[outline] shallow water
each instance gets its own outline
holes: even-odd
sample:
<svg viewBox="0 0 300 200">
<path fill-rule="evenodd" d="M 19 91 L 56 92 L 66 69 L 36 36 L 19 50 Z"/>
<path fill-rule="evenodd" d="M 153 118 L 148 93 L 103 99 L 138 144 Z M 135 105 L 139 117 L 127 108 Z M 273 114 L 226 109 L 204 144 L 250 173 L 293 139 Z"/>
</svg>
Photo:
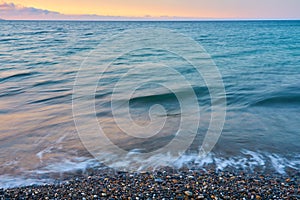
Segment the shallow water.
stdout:
<svg viewBox="0 0 300 200">
<path fill-rule="evenodd" d="M 211 153 L 205 158 L 198 158 L 197 153 L 207 129 L 211 115 L 209 91 L 204 82 L 187 63 L 161 50 L 145 49 L 127 54 L 117 59 L 99 82 L 95 95 L 96 117 L 112 141 L 120 147 L 129 151 L 152 151 L 167 144 L 176 134 L 181 117 L 186 114 L 191 123 L 198 119 L 196 113 L 182 113 L 176 95 L 157 83 L 164 83 L 176 90 L 184 99 L 189 100 L 192 95 L 168 70 L 164 71 L 160 66 L 152 65 L 146 71 L 140 68 L 124 80 L 116 98 L 122 102 L 128 91 L 141 80 L 151 82 L 140 86 L 129 102 L 132 119 L 141 126 L 149 124 L 149 107 L 160 103 L 165 109 L 162 113 L 153 113 L 158 117 L 164 117 L 167 121 L 160 134 L 150 139 L 135 139 L 122 134 L 113 122 L 110 103 L 112 87 L 132 64 L 158 61 L 165 59 L 191 82 L 199 104 L 201 117 L 197 136 L 188 153 L 171 165 L 179 166 L 192 161 L 201 167 L 209 163 L 214 163 L 222 170 L 229 166 L 249 170 L 257 167 L 284 173 L 289 168 L 300 170 L 300 125 L 299 121 L 300 97 L 300 21 L 224 22 L 59 22 L 1 21 L 0 40 L 0 157 L 0 186 L 6 187 L 20 183 L 26 179 L 25 184 L 37 183 L 47 177 L 45 181 L 52 178 L 51 173 L 62 172 L 67 170 L 82 169 L 95 165 L 95 161 L 81 143 L 75 127 L 72 112 L 72 101 L 73 87 L 77 72 L 85 58 L 105 40 L 125 30 L 137 28 L 168 28 L 193 39 L 203 46 L 216 64 L 222 76 L 226 92 L 227 110 L 226 120 L 220 139 Z M 94 77 L 97 72 L 86 70 L 87 78 Z M 170 155 L 157 155 L 154 159 L 164 159 Z M 86 130 L 92 130 L 87 125 Z"/>
</svg>

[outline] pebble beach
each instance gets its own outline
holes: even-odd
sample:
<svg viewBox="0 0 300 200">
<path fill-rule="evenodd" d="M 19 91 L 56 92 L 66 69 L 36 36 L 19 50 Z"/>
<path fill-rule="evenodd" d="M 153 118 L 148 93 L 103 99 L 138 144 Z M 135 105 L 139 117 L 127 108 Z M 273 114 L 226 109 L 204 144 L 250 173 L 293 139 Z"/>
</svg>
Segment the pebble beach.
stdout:
<svg viewBox="0 0 300 200">
<path fill-rule="evenodd" d="M 198 170 L 182 169 L 176 170 L 168 168 L 149 172 L 143 172 L 133 173 L 110 170 L 90 170 L 84 174 L 61 181 L 55 184 L 35 185 L 17 188 L 5 189 L 0 189 L 0 199 L 102 199 L 191 199 L 255 199 L 259 200 L 264 199 L 300 199 L 300 182 L 299 173 L 295 172 L 294 175 L 285 176 L 283 175 L 255 173 L 246 174 L 243 172 L 238 172 L 234 173 L 229 171 L 219 172 L 215 172 L 215 170 Z"/>
</svg>

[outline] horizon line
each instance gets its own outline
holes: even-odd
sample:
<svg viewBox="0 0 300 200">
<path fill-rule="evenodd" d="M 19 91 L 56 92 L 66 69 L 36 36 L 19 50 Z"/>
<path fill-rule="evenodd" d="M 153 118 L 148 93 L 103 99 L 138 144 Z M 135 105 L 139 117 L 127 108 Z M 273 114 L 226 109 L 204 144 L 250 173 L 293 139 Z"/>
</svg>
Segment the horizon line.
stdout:
<svg viewBox="0 0 300 200">
<path fill-rule="evenodd" d="M 126 18 L 122 19 L 6 19 L 0 18 L 1 21 L 71 21 L 94 22 L 131 22 L 129 21 L 136 22 L 143 22 L 141 21 L 148 22 L 156 22 L 154 21 L 161 22 L 165 22 L 163 21 L 170 22 L 184 22 L 200 21 L 198 22 L 205 21 L 300 21 L 300 18 L 260 18 L 262 19 L 254 18 L 219 18 L 213 19 L 215 18 L 201 19 L 154 19 L 144 18 L 136 19 L 138 18 L 130 19 Z"/>
</svg>

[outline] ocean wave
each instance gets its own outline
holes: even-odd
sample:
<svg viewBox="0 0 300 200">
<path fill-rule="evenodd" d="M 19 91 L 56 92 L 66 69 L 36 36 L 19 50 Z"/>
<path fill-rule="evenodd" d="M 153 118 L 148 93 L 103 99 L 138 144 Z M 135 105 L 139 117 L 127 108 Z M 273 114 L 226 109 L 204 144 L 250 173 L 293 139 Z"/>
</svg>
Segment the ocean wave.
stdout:
<svg viewBox="0 0 300 200">
<path fill-rule="evenodd" d="M 47 104 L 62 104 L 66 103 L 65 104 L 71 101 L 72 93 L 65 93 L 67 94 L 63 94 L 59 95 L 46 98 L 44 98 L 28 102 L 31 104 L 37 104 L 41 103 L 45 104 L 49 103 Z"/>
<path fill-rule="evenodd" d="M 286 175 L 288 168 L 293 169 L 295 172 L 300 170 L 300 155 L 291 156 L 290 159 L 278 154 L 274 154 L 266 152 L 256 152 L 244 149 L 239 156 L 226 157 L 212 153 L 211 153 L 204 157 L 200 157 L 196 154 L 185 154 L 175 161 L 163 166 L 160 165 L 162 160 L 171 160 L 174 158 L 170 158 L 170 154 L 164 155 L 155 155 L 141 162 L 140 165 L 134 165 L 135 171 L 154 170 L 167 166 L 177 169 L 184 167 L 190 168 L 196 170 L 202 170 L 211 169 L 211 166 L 215 168 L 216 172 L 233 170 L 253 172 L 259 170 L 263 172 L 265 171 L 282 175 Z M 77 172 L 84 173 L 88 169 L 107 169 L 107 167 L 101 164 L 98 159 L 84 157 L 80 157 L 73 159 L 64 159 L 58 163 L 50 163 L 44 167 L 39 169 L 24 172 L 23 174 L 18 176 L 8 175 L 0 175 L 0 188 L 6 188 L 33 185 L 39 185 L 55 183 L 55 182 L 60 180 L 56 178 L 41 178 L 41 176 L 46 177 L 56 177 L 52 175 L 55 174 L 61 176 L 65 173 L 70 173 Z M 125 165 L 134 164 L 128 160 L 128 162 L 119 162 L 117 161 L 111 165 L 117 169 L 121 170 L 130 167 Z M 134 150 L 129 152 L 127 156 L 128 158 L 140 153 L 140 150 Z M 269 164 L 272 168 L 267 168 Z"/>
<path fill-rule="evenodd" d="M 185 166 L 196 166 L 199 168 L 204 168 L 209 165 L 214 165 L 217 171 L 222 171 L 230 169 L 249 171 L 254 171 L 255 169 L 266 170 L 272 170 L 279 174 L 283 175 L 287 173 L 286 169 L 291 168 L 295 170 L 300 170 L 300 159 L 299 155 L 290 156 L 290 158 L 286 158 L 285 156 L 277 154 L 266 152 L 256 152 L 244 149 L 242 150 L 240 155 L 230 157 L 226 156 L 221 156 L 214 153 L 210 153 L 210 154 L 203 158 L 202 158 L 195 154 L 184 155 L 173 164 L 178 168 Z"/>
<path fill-rule="evenodd" d="M 195 87 L 194 86 L 193 91 L 188 89 L 183 88 L 175 90 L 176 91 L 171 91 L 159 93 L 150 94 L 141 96 L 133 96 L 130 100 L 130 102 L 134 103 L 137 102 L 141 102 L 139 103 L 145 102 L 143 103 L 156 102 L 173 101 L 177 99 L 177 96 L 180 96 L 180 98 L 188 98 L 195 94 L 201 98 L 205 97 L 209 97 L 209 93 L 207 87 Z M 142 91 L 147 94 L 148 93 L 150 93 L 146 91 Z M 122 100 L 125 101 L 127 100 Z"/>
<path fill-rule="evenodd" d="M 280 105 L 283 106 L 287 106 L 292 104 L 293 105 L 300 105 L 300 95 L 294 94 L 286 94 L 288 95 L 268 96 L 260 100 L 251 105 L 254 106 L 276 106 Z"/>
<path fill-rule="evenodd" d="M 271 92 L 267 92 L 261 95 L 257 95 L 257 97 L 255 101 L 250 105 L 253 106 L 283 106 L 296 105 L 300 105 L 300 90 L 299 86 L 294 86 L 290 85 L 292 86 L 280 88 L 275 91 Z"/>
<path fill-rule="evenodd" d="M 48 183 L 52 183 L 56 181 L 52 179 L 30 178 L 26 177 L 18 176 L 20 177 L 5 175 L 0 175 L 0 188 L 10 188 L 26 186 L 35 185 L 44 185 Z"/>
<path fill-rule="evenodd" d="M 65 83 L 71 81 L 67 79 L 63 79 L 61 80 L 49 80 L 38 82 L 33 84 L 33 88 L 34 87 L 49 85 L 56 85 Z"/>
<path fill-rule="evenodd" d="M 11 74 L 7 76 L 0 78 L 0 83 L 2 83 L 6 81 L 10 81 L 9 80 L 20 78 L 19 79 L 27 78 L 31 78 L 35 75 L 36 75 L 40 74 L 37 72 L 33 72 L 29 71 L 31 72 L 20 72 L 13 74 Z"/>
<path fill-rule="evenodd" d="M 25 92 L 25 89 L 17 87 L 9 87 L 11 88 L 7 88 L 5 91 L 1 91 L 0 89 L 0 98 L 3 97 L 7 97 L 21 94 Z"/>
</svg>

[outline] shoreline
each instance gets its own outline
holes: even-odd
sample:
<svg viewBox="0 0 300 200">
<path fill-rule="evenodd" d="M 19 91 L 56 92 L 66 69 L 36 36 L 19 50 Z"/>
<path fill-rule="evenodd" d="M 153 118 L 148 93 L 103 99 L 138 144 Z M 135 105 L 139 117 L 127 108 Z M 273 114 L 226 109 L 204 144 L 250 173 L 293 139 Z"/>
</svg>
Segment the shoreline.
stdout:
<svg viewBox="0 0 300 200">
<path fill-rule="evenodd" d="M 185 168 L 179 169 L 167 168 L 163 168 L 152 172 L 147 171 L 135 173 L 116 171 L 110 169 L 100 170 L 90 169 L 84 174 L 69 177 L 57 184 L 36 185 L 5 189 L 0 189 L 0 199 L 98 199 L 192 199 L 300 199 L 300 177 L 299 172 L 295 172 L 294 175 L 266 174 L 258 172 L 249 173 L 240 171 L 236 172 L 226 171 L 216 172 L 212 169 L 205 170 L 197 169 L 192 170 Z"/>
</svg>

